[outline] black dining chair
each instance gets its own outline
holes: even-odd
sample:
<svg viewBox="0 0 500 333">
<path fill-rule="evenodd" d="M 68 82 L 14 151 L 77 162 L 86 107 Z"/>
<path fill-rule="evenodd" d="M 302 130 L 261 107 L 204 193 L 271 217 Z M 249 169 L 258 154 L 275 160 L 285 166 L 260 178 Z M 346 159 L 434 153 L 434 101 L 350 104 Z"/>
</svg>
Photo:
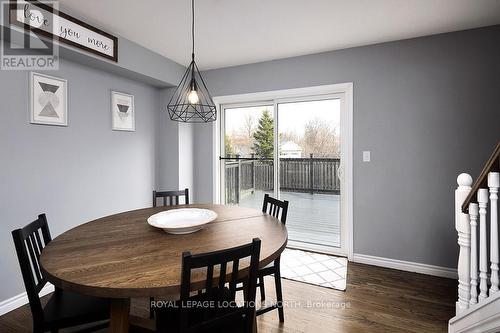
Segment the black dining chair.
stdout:
<svg viewBox="0 0 500 333">
<path fill-rule="evenodd" d="M 33 332 L 38 333 L 49 331 L 56 332 L 60 329 L 88 324 L 81 332 L 100 329 L 108 326 L 108 322 L 102 322 L 109 319 L 110 307 L 110 300 L 86 296 L 70 292 L 57 288 L 43 308 L 38 294 L 47 283 L 40 265 L 40 257 L 44 247 L 52 240 L 45 214 L 40 214 L 37 219 L 23 228 L 12 231 L 13 238 L 19 262 L 24 283 L 28 297 L 33 321 Z"/>
<path fill-rule="evenodd" d="M 255 313 L 255 296 L 261 243 L 260 239 L 255 239 L 249 244 L 229 249 L 208 253 L 193 255 L 187 251 L 182 254 L 181 295 L 175 307 L 156 309 L 156 325 L 158 333 L 173 332 L 182 333 L 207 332 L 241 332 L 248 333 L 253 332 Z M 236 286 L 244 274 L 245 279 L 244 301 L 241 305 L 236 303 Z M 203 293 L 191 296 L 201 285 L 193 291 L 191 284 L 192 276 L 204 276 Z M 239 271 L 240 263 L 248 259 L 250 264 L 248 270 Z"/>
<path fill-rule="evenodd" d="M 258 286 L 260 291 L 261 299 L 263 302 L 265 299 L 265 289 L 264 280 L 265 276 L 274 275 L 277 303 L 257 310 L 257 316 L 277 308 L 280 322 L 284 322 L 283 300 L 280 269 L 280 256 L 270 264 L 264 267 L 259 270 Z M 271 215 L 280 220 L 284 225 L 286 222 L 289 202 L 285 200 L 281 201 L 272 197 L 267 194 L 265 194 L 263 203 L 262 212 Z"/>
<path fill-rule="evenodd" d="M 177 191 L 153 191 L 153 207 L 157 207 L 157 199 L 159 198 L 163 199 L 162 202 L 163 202 L 163 206 L 167 206 L 180 205 L 180 200 L 179 202 L 180 197 L 184 197 L 184 202 L 186 205 L 189 204 L 189 190 L 187 187 L 186 189 Z"/>
<path fill-rule="evenodd" d="M 188 205 L 190 201 L 189 200 L 189 189 L 187 188 L 183 190 L 171 191 L 153 191 L 153 207 L 157 207 L 157 203 L 158 199 L 162 199 L 163 206 L 172 206 L 180 204 L 180 198 L 184 196 L 184 204 Z M 154 311 L 151 304 L 154 302 L 154 297 L 150 297 L 150 303 L 149 307 L 150 319 L 154 318 Z"/>
</svg>

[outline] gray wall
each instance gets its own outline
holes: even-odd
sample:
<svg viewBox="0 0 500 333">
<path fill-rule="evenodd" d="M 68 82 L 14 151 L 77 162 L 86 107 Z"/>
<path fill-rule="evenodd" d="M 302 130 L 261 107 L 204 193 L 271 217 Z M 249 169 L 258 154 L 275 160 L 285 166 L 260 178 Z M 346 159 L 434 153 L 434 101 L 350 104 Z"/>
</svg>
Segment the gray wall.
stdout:
<svg viewBox="0 0 500 333">
<path fill-rule="evenodd" d="M 466 171 L 476 177 L 500 136 L 500 26 L 445 34 L 235 67 L 206 71 L 204 75 L 212 94 L 218 96 L 348 82 L 354 82 L 354 252 L 358 253 L 448 267 L 456 267 L 458 249 L 454 227 L 454 192 L 457 174 Z M 195 187 L 199 201 L 212 201 L 212 163 L 207 163 L 212 157 L 212 130 L 210 126 L 198 126 L 195 131 Z M 362 150 L 372 150 L 372 163 L 362 163 Z"/>
<path fill-rule="evenodd" d="M 158 155 L 157 168 L 157 190 L 177 189 L 179 185 L 178 179 L 179 169 L 179 161 L 178 157 L 179 153 L 179 127 L 177 122 L 170 121 L 168 114 L 165 109 L 165 107 L 174 91 L 174 88 L 170 88 L 162 90 L 161 95 L 161 111 L 159 114 L 157 148 Z"/>
<path fill-rule="evenodd" d="M 194 182 L 194 145 L 193 140 L 194 136 L 193 129 L 193 124 L 182 123 L 170 120 L 168 112 L 166 110 L 166 106 L 175 90 L 175 88 L 169 88 L 161 91 L 161 102 L 159 118 L 158 142 L 157 185 L 157 190 L 171 190 L 188 188 L 192 190 Z M 191 190 L 190 197 L 193 203 L 196 199 L 194 193 Z"/>
<path fill-rule="evenodd" d="M 29 124 L 28 99 L 29 73 L 22 71 L 0 71 L 0 198 L 2 218 L 0 224 L 0 242 L 2 249 L 0 260 L 0 280 L 2 284 L 0 291 L 0 301 L 24 292 L 10 231 L 22 226 L 35 219 L 38 214 L 46 212 L 53 237 L 81 223 L 103 216 L 122 211 L 149 206 L 151 202 L 151 190 L 156 186 L 157 140 L 161 91 L 153 87 L 118 76 L 63 60 L 58 71 L 47 74 L 68 79 L 68 97 L 69 127 L 60 127 Z M 136 132 L 111 131 L 110 90 L 135 94 Z"/>
</svg>

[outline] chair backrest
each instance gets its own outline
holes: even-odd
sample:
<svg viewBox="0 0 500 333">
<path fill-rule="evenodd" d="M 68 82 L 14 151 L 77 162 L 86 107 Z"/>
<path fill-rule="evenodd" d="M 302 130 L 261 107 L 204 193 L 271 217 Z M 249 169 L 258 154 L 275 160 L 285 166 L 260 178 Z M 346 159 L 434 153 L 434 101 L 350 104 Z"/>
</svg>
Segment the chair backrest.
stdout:
<svg viewBox="0 0 500 333">
<path fill-rule="evenodd" d="M 39 323 L 43 322 L 43 311 L 39 296 L 41 289 L 46 285 L 47 281 L 41 270 L 40 261 L 40 256 L 43 249 L 51 240 L 50 232 L 45 214 L 41 214 L 35 221 L 20 229 L 12 231 L 13 238 L 21 270 L 24 283 L 28 297 L 34 323 Z"/>
<path fill-rule="evenodd" d="M 178 191 L 153 191 L 153 207 L 157 207 L 157 199 L 159 198 L 163 198 L 163 206 L 169 206 L 178 205 L 180 204 L 179 199 L 180 197 L 184 196 L 185 200 L 185 204 L 189 204 L 189 190 L 187 187 L 186 189 Z"/>
<path fill-rule="evenodd" d="M 258 272 L 261 241 L 256 238 L 249 244 L 229 249 L 203 254 L 193 255 L 188 252 L 183 253 L 182 262 L 180 324 L 180 332 L 211 332 L 216 328 L 226 327 L 240 324 L 243 332 L 252 332 L 255 309 L 255 297 Z M 193 270 L 207 272 L 204 286 L 203 301 L 213 302 L 215 309 L 203 309 L 203 320 L 190 327 L 189 308 L 182 307 L 189 299 L 191 291 L 191 276 Z M 244 289 L 244 304 L 239 307 L 234 303 L 230 309 L 223 306 L 235 301 L 237 283 L 242 281 L 242 272 L 238 271 L 240 261 L 249 259 L 250 264 L 248 273 L 243 281 Z M 228 264 L 231 264 L 231 273 L 228 275 Z M 218 270 L 218 278 L 214 278 L 214 272 Z M 228 288 L 224 287 L 228 281 Z M 222 304 L 222 310 L 218 305 Z"/>
<path fill-rule="evenodd" d="M 283 224 L 287 223 L 286 222 L 289 202 L 285 200 L 283 201 L 270 197 L 268 194 L 265 194 L 263 204 L 262 212 L 271 215 L 276 218 L 280 219 Z"/>
</svg>

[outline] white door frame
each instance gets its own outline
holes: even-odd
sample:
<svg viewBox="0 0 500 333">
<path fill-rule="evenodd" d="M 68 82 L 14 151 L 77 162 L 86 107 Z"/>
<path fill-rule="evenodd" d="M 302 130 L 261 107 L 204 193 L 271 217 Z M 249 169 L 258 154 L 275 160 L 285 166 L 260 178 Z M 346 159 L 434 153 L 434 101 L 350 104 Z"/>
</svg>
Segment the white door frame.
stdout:
<svg viewBox="0 0 500 333">
<path fill-rule="evenodd" d="M 236 95 L 218 96 L 213 98 L 217 108 L 219 118 L 213 127 L 213 174 L 214 180 L 213 199 L 214 203 L 221 203 L 221 187 L 222 183 L 219 158 L 221 150 L 224 117 L 223 106 L 231 103 L 231 107 L 239 106 L 274 105 L 274 117 L 277 122 L 278 110 L 277 104 L 285 102 L 314 100 L 330 98 L 342 98 L 341 123 L 341 166 L 343 177 L 341 184 L 341 248 L 310 246 L 310 250 L 326 251 L 334 254 L 346 256 L 351 260 L 353 256 L 353 83 L 338 84 L 301 88 L 253 93 Z M 275 172 L 275 192 L 279 185 L 279 175 Z M 278 140 L 277 129 L 275 125 L 275 140 Z M 279 157 L 275 153 L 275 164 Z M 293 247 L 295 243 L 290 241 L 289 245 Z M 275 142 L 275 147 L 279 146 Z"/>
</svg>

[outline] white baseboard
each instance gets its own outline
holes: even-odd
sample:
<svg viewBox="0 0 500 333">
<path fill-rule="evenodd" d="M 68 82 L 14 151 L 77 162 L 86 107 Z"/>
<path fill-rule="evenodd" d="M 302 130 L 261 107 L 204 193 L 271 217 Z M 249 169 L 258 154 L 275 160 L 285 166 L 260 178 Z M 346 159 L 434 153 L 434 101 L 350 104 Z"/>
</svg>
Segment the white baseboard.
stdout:
<svg viewBox="0 0 500 333">
<path fill-rule="evenodd" d="M 456 269 L 437 266 L 413 262 L 399 260 L 387 258 L 373 256 L 362 254 L 354 254 L 352 261 L 365 264 L 394 269 L 412 272 L 441 277 L 456 279 L 458 278 L 457 271 Z"/>
<path fill-rule="evenodd" d="M 20 294 L 0 302 L 0 316 L 5 314 L 22 306 L 29 302 L 28 297 L 26 291 Z M 40 297 L 45 296 L 45 295 L 54 291 L 54 286 L 49 283 L 39 292 Z"/>
</svg>

